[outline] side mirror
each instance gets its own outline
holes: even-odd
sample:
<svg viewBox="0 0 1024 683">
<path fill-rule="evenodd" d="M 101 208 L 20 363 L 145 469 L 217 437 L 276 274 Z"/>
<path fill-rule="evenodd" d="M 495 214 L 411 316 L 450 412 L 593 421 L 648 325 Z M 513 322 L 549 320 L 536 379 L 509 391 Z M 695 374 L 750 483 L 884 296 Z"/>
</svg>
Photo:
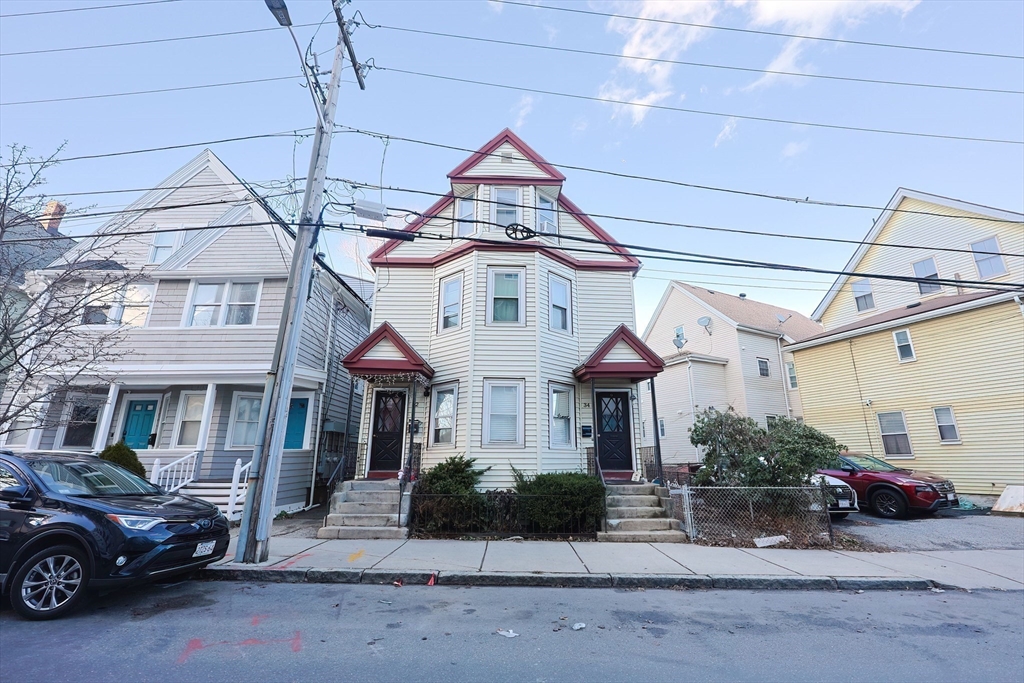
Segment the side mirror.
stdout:
<svg viewBox="0 0 1024 683">
<path fill-rule="evenodd" d="M 842 471 L 848 473 L 852 474 L 856 472 L 856 470 L 853 466 L 844 464 L 841 468 Z"/>
<path fill-rule="evenodd" d="M 0 489 L 0 500 L 12 502 L 23 502 L 31 498 L 29 486 L 22 484 Z"/>
</svg>

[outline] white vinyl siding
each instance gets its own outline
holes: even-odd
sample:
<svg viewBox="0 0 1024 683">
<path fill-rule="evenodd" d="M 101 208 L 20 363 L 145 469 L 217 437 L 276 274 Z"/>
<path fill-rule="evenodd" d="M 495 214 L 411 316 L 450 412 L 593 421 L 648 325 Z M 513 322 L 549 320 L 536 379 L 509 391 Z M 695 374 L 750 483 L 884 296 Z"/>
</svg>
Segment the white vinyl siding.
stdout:
<svg viewBox="0 0 1024 683">
<path fill-rule="evenodd" d="M 996 252 L 1000 251 L 997 238 L 994 236 L 970 245 L 980 279 L 990 279 L 1007 273 L 1002 257 Z"/>
<path fill-rule="evenodd" d="M 877 412 L 877 419 L 882 439 L 884 452 L 887 457 L 912 457 L 912 450 L 904 415 L 902 411 L 895 411 L 891 412 Z"/>
<path fill-rule="evenodd" d="M 574 423 L 574 409 L 575 403 L 574 390 L 571 386 L 552 383 L 550 387 L 550 448 L 573 448 L 575 432 Z"/>
<path fill-rule="evenodd" d="M 936 263 L 934 258 L 929 258 L 913 263 L 914 277 L 924 280 L 937 280 L 939 279 Z M 919 293 L 925 295 L 941 291 L 942 287 L 936 283 L 919 281 L 917 284 Z"/>
<path fill-rule="evenodd" d="M 558 233 L 557 215 L 555 205 L 555 201 L 540 192 L 537 192 L 536 224 L 536 231 L 540 233 L 553 235 Z"/>
<path fill-rule="evenodd" d="M 462 273 L 459 273 L 440 280 L 439 292 L 438 331 L 442 332 L 449 329 L 455 329 L 461 327 L 462 307 L 462 298 L 463 286 Z"/>
<path fill-rule="evenodd" d="M 865 279 L 852 282 L 851 286 L 856 304 L 857 310 L 859 312 L 870 310 L 875 307 L 872 289 L 870 281 Z"/>
<path fill-rule="evenodd" d="M 916 360 L 916 356 L 913 347 L 909 329 L 893 331 L 893 336 L 897 352 L 899 363 L 908 362 Z"/>
<path fill-rule="evenodd" d="M 520 446 L 524 444 L 524 380 L 484 380 L 483 445 L 516 445 Z"/>
<path fill-rule="evenodd" d="M 474 192 L 456 199 L 456 236 L 469 236 L 477 232 L 475 220 L 476 216 L 475 209 L 476 205 Z"/>
<path fill-rule="evenodd" d="M 933 411 L 941 443 L 953 444 L 957 444 L 961 442 L 959 433 L 952 407 L 948 406 L 934 407 Z"/>
<path fill-rule="evenodd" d="M 457 383 L 434 387 L 432 394 L 430 436 L 430 445 L 453 445 L 456 431 L 457 402 Z"/>
<path fill-rule="evenodd" d="M 195 447 L 198 443 L 198 438 L 204 410 L 205 398 L 205 392 L 182 392 L 176 416 L 176 423 L 174 429 L 174 447 Z"/>
<path fill-rule="evenodd" d="M 553 330 L 571 332 L 571 283 L 566 279 L 552 273 L 549 277 L 549 327 Z"/>
<path fill-rule="evenodd" d="M 525 321 L 525 268 L 510 269 L 498 268 L 489 268 L 488 273 L 487 324 L 506 324 L 523 325 Z"/>
<path fill-rule="evenodd" d="M 515 223 L 521 223 L 520 214 L 520 188 L 495 186 L 492 191 L 493 222 L 502 228 Z"/>
<path fill-rule="evenodd" d="M 253 393 L 241 393 L 237 392 L 233 395 L 228 432 L 227 448 L 250 448 L 254 446 L 262 399 L 262 395 Z"/>
</svg>

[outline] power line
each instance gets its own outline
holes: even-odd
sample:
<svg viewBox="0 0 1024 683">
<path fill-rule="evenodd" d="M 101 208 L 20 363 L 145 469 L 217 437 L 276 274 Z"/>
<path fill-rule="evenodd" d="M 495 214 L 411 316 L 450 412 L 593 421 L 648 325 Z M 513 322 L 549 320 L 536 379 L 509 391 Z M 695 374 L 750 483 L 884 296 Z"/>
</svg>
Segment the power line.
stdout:
<svg viewBox="0 0 1024 683">
<path fill-rule="evenodd" d="M 1024 90 L 1013 90 L 929 83 L 897 81 L 762 69 L 709 63 L 686 61 L 612 53 L 598 51 L 504 40 L 402 27 L 365 23 L 371 29 L 381 28 L 386 30 L 487 43 L 576 54 L 632 60 L 654 63 L 765 74 L 882 85 L 1006 94 L 1024 95 Z"/>
<path fill-rule="evenodd" d="M 1008 59 L 1024 60 L 1024 56 L 954 49 L 929 47 L 835 38 L 731 27 L 719 26 L 689 22 L 625 15 L 588 10 L 551 6 L 511 0 L 489 0 L 497 3 L 541 9 L 612 18 L 624 19 L 715 30 L 809 40 L 874 47 L 985 57 Z"/>
<path fill-rule="evenodd" d="M 576 217 L 582 216 L 669 227 L 675 227 L 756 236 L 836 243 L 874 246 L 959 253 L 993 255 L 1024 258 L 1024 254 L 980 251 L 948 247 L 941 247 L 883 242 L 782 233 L 671 222 L 616 215 L 586 212 L 575 212 L 560 206 L 556 211 Z M 365 189 L 381 189 L 391 191 L 439 197 L 446 196 L 450 193 L 443 193 L 389 186 L 382 186 L 369 183 L 362 183 L 341 178 L 329 179 Z M 500 204 L 525 209 L 534 209 L 537 207 L 524 204 L 511 204 L 491 199 L 487 200 L 474 197 L 473 201 L 485 204 Z"/>
<path fill-rule="evenodd" d="M 126 8 L 147 5 L 161 4 L 181 1 L 179 0 L 146 0 L 146 1 L 126 3 L 110 5 L 81 7 L 19 13 L 6 14 L 0 15 L 4 19 L 9 18 L 66 13 L 95 10 Z"/>
<path fill-rule="evenodd" d="M 800 204 L 838 208 L 859 209 L 950 218 L 958 218 L 963 217 L 950 214 L 917 210 L 882 207 L 871 205 L 815 200 L 784 195 L 776 195 L 719 186 L 707 185 L 608 170 L 569 164 L 546 161 L 549 165 L 562 169 L 572 170 L 691 189 L 720 192 L 730 194 Z M 393 135 L 336 124 L 336 128 L 363 135 L 437 148 L 470 153 L 482 157 L 501 157 L 497 152 L 483 153 L 475 149 L 406 137 Z M 978 216 L 971 219 L 1000 223 L 1023 224 L 1024 220 L 1013 220 L 982 216 Z"/>
<path fill-rule="evenodd" d="M 624 100 L 504 84 L 389 67 L 377 66 L 371 62 L 367 68 L 419 77 L 487 87 L 499 89 L 568 98 L 572 99 L 664 111 L 722 118 L 755 121 L 767 123 L 803 126 L 823 129 L 922 138 L 1016 145 L 1024 145 L 1024 140 L 1015 140 L 955 135 L 835 124 L 720 112 L 649 103 L 632 102 Z"/>
<path fill-rule="evenodd" d="M 143 192 L 158 190 L 175 190 L 185 188 L 206 188 L 215 187 L 219 188 L 237 186 L 244 189 L 247 183 L 219 183 L 205 183 L 173 185 L 158 187 L 133 188 L 60 193 L 53 195 L 42 194 L 24 196 L 24 200 L 44 198 L 54 196 L 64 197 Z M 248 185 L 263 187 L 272 183 L 290 183 L 305 180 L 305 177 L 299 178 L 248 183 Z"/>
</svg>

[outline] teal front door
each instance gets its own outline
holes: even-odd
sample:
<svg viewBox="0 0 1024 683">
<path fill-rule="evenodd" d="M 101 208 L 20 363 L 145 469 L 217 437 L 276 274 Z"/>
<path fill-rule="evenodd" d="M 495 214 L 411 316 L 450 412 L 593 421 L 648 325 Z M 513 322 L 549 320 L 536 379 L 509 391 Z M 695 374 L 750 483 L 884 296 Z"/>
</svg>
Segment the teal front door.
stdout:
<svg viewBox="0 0 1024 683">
<path fill-rule="evenodd" d="M 305 441 L 305 434 L 309 402 L 309 398 L 291 398 L 288 413 L 285 434 L 284 449 L 302 449 Z"/>
<path fill-rule="evenodd" d="M 133 400 L 128 403 L 124 429 L 122 435 L 122 439 L 132 450 L 149 449 L 149 440 L 155 419 L 157 400 Z"/>
</svg>

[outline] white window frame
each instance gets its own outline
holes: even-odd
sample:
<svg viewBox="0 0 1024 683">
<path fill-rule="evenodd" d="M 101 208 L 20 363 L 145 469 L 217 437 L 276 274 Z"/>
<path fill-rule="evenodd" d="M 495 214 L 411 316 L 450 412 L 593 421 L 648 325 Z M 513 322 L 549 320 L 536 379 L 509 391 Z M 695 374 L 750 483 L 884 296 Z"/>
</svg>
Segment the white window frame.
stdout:
<svg viewBox="0 0 1024 683">
<path fill-rule="evenodd" d="M 93 299 L 99 286 L 94 283 L 87 284 L 87 302 L 83 308 L 103 307 L 94 304 L 107 304 L 108 312 L 106 316 L 107 321 L 103 323 L 85 323 L 85 312 L 83 309 L 82 320 L 82 325 L 95 328 L 103 327 L 110 328 L 124 327 L 123 322 L 127 288 L 132 287 L 149 287 L 151 291 L 143 324 L 131 327 L 147 327 L 149 321 L 157 288 L 156 283 L 138 282 L 126 285 L 122 285 L 104 297 Z"/>
<path fill-rule="evenodd" d="M 903 410 L 895 410 L 891 411 L 886 411 L 876 412 L 876 424 L 879 428 L 880 437 L 902 434 L 906 436 L 910 452 L 909 454 L 904 454 L 890 455 L 885 451 L 884 438 L 881 438 L 883 449 L 883 454 L 886 459 L 910 459 L 914 458 L 912 442 L 910 436 L 905 414 Z M 901 416 L 904 431 L 887 434 L 883 432 L 880 417 L 883 414 L 894 414 L 898 412 Z"/>
<path fill-rule="evenodd" d="M 442 334 L 455 331 L 461 329 L 463 320 L 464 305 L 464 287 L 465 283 L 464 274 L 464 270 L 448 275 L 439 280 L 438 289 L 437 330 L 437 334 Z M 444 319 L 444 295 L 446 284 L 455 279 L 459 279 L 459 296 L 458 303 L 459 315 L 458 324 L 447 328 L 443 327 Z"/>
<path fill-rule="evenodd" d="M 763 378 L 771 378 L 771 366 L 770 359 L 763 357 L 756 357 L 755 360 L 757 369 L 757 373 L 758 377 Z M 764 362 L 767 374 L 761 374 L 761 364 L 762 360 Z"/>
<path fill-rule="evenodd" d="M 942 285 L 938 283 L 926 283 L 919 280 L 931 278 L 927 275 L 919 275 L 917 271 L 917 266 L 926 262 L 931 261 L 934 268 L 934 275 L 935 279 L 939 278 L 937 263 L 934 257 L 927 257 L 911 264 L 914 277 L 919 279 L 917 284 L 919 295 L 923 297 L 941 293 L 942 289 Z M 929 290 L 925 291 L 926 286 Z"/>
<path fill-rule="evenodd" d="M 516 213 L 516 217 L 513 223 L 522 223 L 522 216 L 523 194 L 522 187 L 518 186 L 500 185 L 491 186 L 490 205 L 490 230 L 503 230 L 504 228 L 498 225 L 497 214 L 499 202 L 497 199 L 497 192 L 500 190 L 512 190 L 516 192 L 515 207 Z"/>
<path fill-rule="evenodd" d="M 454 237 L 461 237 L 471 236 L 479 232 L 479 223 L 476 222 L 477 218 L 477 199 L 475 190 L 469 193 L 456 197 L 453 208 L 454 230 Z M 469 202 L 473 210 L 468 219 L 461 217 L 461 209 L 464 202 Z M 469 228 L 468 232 L 463 229 L 467 224 Z"/>
<path fill-rule="evenodd" d="M 778 422 L 779 416 L 774 414 L 765 414 L 765 420 L 766 430 L 769 431 L 773 428 L 774 423 Z"/>
<path fill-rule="evenodd" d="M 961 435 L 954 411 L 951 405 L 933 407 L 933 414 L 936 424 L 937 431 L 939 438 L 940 445 L 956 445 L 962 443 Z M 943 439 L 940 426 L 952 426 L 956 433 L 956 439 Z M 952 423 L 940 423 L 937 410 L 944 409 L 949 410 Z"/>
<path fill-rule="evenodd" d="M 550 382 L 548 390 L 549 402 L 549 447 L 553 450 L 576 450 L 576 409 L 575 386 L 556 382 Z M 555 421 L 554 410 L 554 395 L 556 390 L 567 392 L 569 396 L 568 400 L 569 410 L 569 444 L 556 444 L 553 439 Z"/>
<path fill-rule="evenodd" d="M 38 423 L 34 416 L 24 414 L 12 420 L 12 428 L 7 432 L 0 436 L 0 444 L 13 448 L 27 448 L 29 438 L 33 429 L 37 428 Z M 25 443 L 14 443 L 10 442 L 11 436 L 19 432 L 25 433 Z M 19 422 L 27 422 L 29 426 L 22 428 L 14 428 Z"/>
<path fill-rule="evenodd" d="M 571 280 L 555 273 L 549 271 L 548 296 L 548 307 L 549 329 L 556 332 L 571 335 L 573 334 L 573 312 L 572 299 L 573 293 Z M 566 328 L 563 329 L 553 326 L 553 312 L 554 304 L 552 296 L 552 283 L 556 281 L 564 285 L 566 289 Z"/>
<path fill-rule="evenodd" d="M 995 251 L 1002 252 L 999 242 L 998 235 L 993 235 L 989 237 L 970 243 L 969 247 L 971 250 L 976 270 L 980 280 L 994 279 L 1006 275 L 1008 272 L 1005 261 L 1001 255 L 995 254 L 982 254 L 981 257 L 985 260 L 998 259 L 1002 272 L 997 273 L 987 276 L 982 275 L 978 260 L 979 256 L 974 250 L 974 246 L 992 239 L 996 245 Z"/>
<path fill-rule="evenodd" d="M 430 409 L 428 419 L 428 446 L 433 447 L 454 447 L 456 443 L 456 437 L 459 391 L 459 381 L 454 381 L 431 386 L 431 394 Z M 435 436 L 435 422 L 439 393 L 449 391 L 453 391 L 453 409 L 452 416 L 451 437 L 450 441 L 436 441 Z"/>
<path fill-rule="evenodd" d="M 907 363 L 916 361 L 916 351 L 913 346 L 912 337 L 909 328 L 902 328 L 904 329 L 894 330 L 892 333 L 897 359 L 901 363 Z M 907 334 L 907 344 L 910 348 L 911 354 L 911 358 L 902 358 L 899 351 L 900 343 L 897 338 L 897 335 L 902 332 Z"/>
<path fill-rule="evenodd" d="M 243 450 L 252 451 L 255 445 L 235 444 L 233 440 L 236 421 L 236 415 L 237 405 L 240 399 L 245 398 L 257 398 L 261 399 L 261 411 L 263 394 L 255 392 L 237 391 L 233 393 L 230 410 L 227 435 L 225 441 L 225 450 Z"/>
<path fill-rule="evenodd" d="M 194 445 L 182 444 L 179 442 L 181 425 L 187 400 L 187 396 L 196 395 L 203 397 L 203 407 L 204 413 L 206 408 L 205 403 L 205 399 L 207 392 L 204 390 L 186 390 L 180 392 L 171 438 L 171 445 L 172 449 L 184 449 L 199 450 L 200 446 L 198 442 Z M 202 430 L 202 417 L 200 417 L 200 434 Z"/>
<path fill-rule="evenodd" d="M 790 361 L 785 363 L 786 368 L 787 384 L 788 388 L 792 390 L 798 388 L 798 382 L 795 369 L 795 361 Z"/>
<path fill-rule="evenodd" d="M 216 328 L 250 328 L 258 325 L 258 318 L 264 286 L 264 280 L 260 278 L 239 278 L 237 279 L 204 279 L 191 281 L 180 323 L 181 328 L 202 330 Z M 220 309 L 216 323 L 208 326 L 196 326 L 191 324 L 191 314 L 198 285 L 220 285 L 224 285 L 224 290 L 219 303 Z M 232 285 L 257 284 L 256 298 L 253 304 L 253 318 L 251 323 L 243 325 L 226 325 L 226 321 Z"/>
<path fill-rule="evenodd" d="M 535 228 L 537 233 L 542 236 L 557 237 L 559 234 L 559 216 L 557 199 L 552 198 L 539 190 L 536 187 L 534 191 L 535 197 Z M 540 206 L 541 200 L 547 201 L 551 203 L 550 211 L 552 215 L 553 223 L 552 221 L 553 230 L 549 231 L 542 229 L 541 218 L 541 213 L 549 210 Z"/>
<path fill-rule="evenodd" d="M 175 255 L 186 244 L 197 238 L 200 232 L 197 228 L 206 227 L 206 226 L 187 224 L 182 224 L 177 228 L 170 229 L 162 227 L 158 228 L 159 232 L 154 231 L 147 260 L 147 265 L 153 265 L 160 266 L 167 260 Z M 166 258 L 158 262 L 154 260 L 157 246 L 153 243 L 158 235 L 169 235 L 173 236 L 172 244 L 168 245 L 159 245 L 165 248 L 169 246 L 171 251 Z"/>
<path fill-rule="evenodd" d="M 87 450 L 92 451 L 92 446 L 95 441 L 96 433 L 94 429 L 92 442 L 87 447 L 79 446 L 69 446 L 64 444 L 67 427 L 74 407 L 76 403 L 87 403 L 94 400 L 98 406 L 96 429 L 98 429 L 102 418 L 105 401 L 105 397 L 98 394 L 71 393 L 65 398 L 61 413 L 61 419 L 55 435 L 54 444 L 60 444 L 59 448 L 70 450 Z"/>
<path fill-rule="evenodd" d="M 658 418 L 658 430 L 659 438 L 666 438 L 666 424 L 664 418 Z"/>
<path fill-rule="evenodd" d="M 119 394 L 120 409 L 114 423 L 116 423 L 116 430 L 113 432 L 117 440 L 120 440 L 120 435 L 124 434 L 128 417 L 128 407 L 130 402 L 135 401 L 156 401 L 154 421 L 150 435 L 159 434 L 160 424 L 162 418 L 161 413 L 164 404 L 163 395 L 158 393 L 136 393 L 128 391 Z M 158 448 L 158 445 L 154 444 L 150 449 Z"/>
<path fill-rule="evenodd" d="M 498 326 L 518 326 L 522 327 L 526 325 L 526 267 L 488 267 L 487 274 L 486 324 Z M 519 274 L 518 311 L 518 321 L 493 321 L 494 280 L 497 274 L 514 273 Z"/>
<path fill-rule="evenodd" d="M 311 450 L 311 427 L 314 413 L 316 409 L 314 391 L 293 391 L 289 400 L 305 398 L 308 399 L 308 405 L 303 434 L 302 448 L 284 448 L 283 450 L 287 452 L 295 452 Z M 285 424 L 285 429 L 287 429 L 287 418 Z"/>
<path fill-rule="evenodd" d="M 491 448 L 520 448 L 525 447 L 525 379 L 504 379 L 496 378 L 490 379 L 484 378 L 484 387 L 481 446 Z M 517 404 L 517 438 L 515 442 L 507 441 L 490 441 L 490 416 L 491 388 L 496 386 L 516 386 L 519 393 Z"/>
<path fill-rule="evenodd" d="M 851 290 L 854 300 L 855 307 L 858 313 L 863 313 L 874 310 L 876 307 L 873 295 L 873 288 L 870 279 L 866 278 L 851 281 Z M 863 309 L 859 307 L 858 299 L 869 295 L 871 299 L 871 305 Z M 862 284 L 866 286 L 868 291 L 860 294 L 857 293 L 857 286 Z"/>
</svg>

